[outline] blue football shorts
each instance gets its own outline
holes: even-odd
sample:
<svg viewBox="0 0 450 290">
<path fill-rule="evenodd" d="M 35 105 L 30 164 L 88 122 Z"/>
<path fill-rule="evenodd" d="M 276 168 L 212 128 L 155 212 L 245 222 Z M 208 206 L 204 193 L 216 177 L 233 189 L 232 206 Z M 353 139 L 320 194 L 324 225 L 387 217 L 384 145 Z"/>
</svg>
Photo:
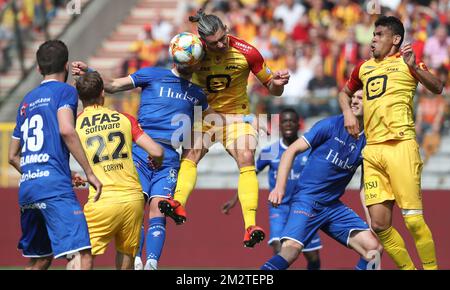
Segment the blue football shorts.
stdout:
<svg viewBox="0 0 450 290">
<path fill-rule="evenodd" d="M 176 185 L 180 163 L 180 157 L 178 152 L 170 145 L 157 142 L 164 148 L 164 158 L 162 166 L 158 169 L 154 170 L 148 166 L 148 154 L 141 148 L 135 145 L 133 147 L 133 158 L 143 191 L 147 201 L 154 197 L 159 197 L 168 198 L 173 197 Z"/>
<path fill-rule="evenodd" d="M 289 215 L 290 205 L 281 203 L 278 207 L 274 207 L 269 203 L 269 218 L 270 234 L 268 244 L 270 245 L 275 241 L 279 241 L 283 230 L 287 223 Z M 322 248 L 321 240 L 317 231 L 311 241 L 307 244 L 305 246 L 301 251 L 306 252 L 317 250 Z"/>
<path fill-rule="evenodd" d="M 288 221 L 281 235 L 281 240 L 288 239 L 296 241 L 303 245 L 310 243 L 314 238 L 316 233 L 320 229 L 328 235 L 343 245 L 348 247 L 349 238 L 352 231 L 356 231 L 369 230 L 369 227 L 355 212 L 340 201 L 329 205 L 321 205 L 314 201 L 300 198 L 299 200 L 291 202 L 291 209 L 289 214 Z"/>
<path fill-rule="evenodd" d="M 74 192 L 40 200 L 20 207 L 21 213 L 21 221 L 22 235 L 17 248 L 23 251 L 23 257 L 38 258 L 54 255 L 55 258 L 64 257 L 68 254 L 91 248 L 89 234 L 85 216 Z"/>
</svg>

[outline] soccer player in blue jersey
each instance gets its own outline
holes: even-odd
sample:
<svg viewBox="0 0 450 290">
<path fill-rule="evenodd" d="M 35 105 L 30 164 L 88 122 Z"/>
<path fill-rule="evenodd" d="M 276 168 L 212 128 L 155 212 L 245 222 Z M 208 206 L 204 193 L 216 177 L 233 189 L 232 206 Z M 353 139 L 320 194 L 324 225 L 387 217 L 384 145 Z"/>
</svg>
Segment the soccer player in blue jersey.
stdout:
<svg viewBox="0 0 450 290">
<path fill-rule="evenodd" d="M 159 201 L 168 199 L 172 197 L 175 189 L 180 162 L 180 156 L 174 147 L 181 144 L 183 136 L 191 136 L 194 112 L 194 106 L 200 106 L 205 116 L 217 113 L 208 106 L 206 95 L 200 87 L 190 82 L 193 73 L 197 68 L 199 64 L 188 65 L 179 60 L 174 59 L 174 65 L 172 69 L 149 67 L 144 68 L 126 77 L 115 79 L 106 83 L 104 88 L 107 93 L 114 93 L 133 89 L 138 87 L 142 88 L 138 120 L 143 130 L 164 148 L 164 156 L 163 165 L 158 170 L 154 170 L 148 166 L 147 158 L 148 154 L 142 149 L 133 144 L 133 157 L 143 190 L 149 200 L 149 228 L 146 235 L 147 260 L 143 269 L 157 269 L 158 261 L 161 255 L 165 239 L 166 217 L 159 209 L 158 205 Z M 81 74 L 89 69 L 83 62 L 74 62 L 72 72 L 75 75 Z M 244 116 L 233 118 L 227 117 L 227 121 L 233 122 L 242 121 Z M 222 121 L 226 117 L 220 116 Z"/>
<path fill-rule="evenodd" d="M 68 74 L 68 49 L 62 41 L 53 40 L 42 43 L 37 52 L 38 68 L 44 79 L 40 85 L 26 95 L 20 103 L 15 127 L 9 149 L 9 161 L 21 174 L 19 190 L 19 202 L 21 213 L 22 235 L 18 247 L 30 261 L 26 269 L 48 269 L 53 258 L 76 256 L 81 269 L 92 269 L 91 246 L 85 216 L 73 190 L 69 162 L 69 152 L 73 155 L 83 169 L 89 182 L 97 191 L 95 199 L 99 199 L 101 193 L 102 185 L 93 172 L 83 150 L 74 126 L 78 102 L 77 90 L 66 83 Z"/>
<path fill-rule="evenodd" d="M 257 173 L 261 172 L 265 167 L 269 166 L 268 179 L 269 177 L 269 191 L 274 190 L 280 160 L 282 155 L 288 147 L 298 139 L 299 121 L 299 117 L 295 109 L 287 108 L 280 113 L 280 126 L 282 138 L 276 142 L 262 149 L 256 162 L 256 169 Z M 309 149 L 295 157 L 292 168 L 289 173 L 286 188 L 286 192 L 280 205 L 276 207 L 269 204 L 269 213 L 270 235 L 268 243 L 273 249 L 275 254 L 280 253 L 281 245 L 280 239 L 282 231 L 287 222 L 287 219 L 289 215 L 290 203 L 298 180 L 304 167 L 307 162 L 310 151 Z M 312 270 L 316 270 L 320 269 L 320 262 L 319 249 L 322 248 L 321 241 L 317 232 L 311 242 L 304 247 L 302 251 L 307 261 L 307 269 Z M 236 194 L 234 198 L 224 204 L 222 208 L 223 213 L 228 214 L 231 209 L 237 203 L 238 195 Z"/>
<path fill-rule="evenodd" d="M 349 135 L 344 126 L 344 119 L 343 114 L 327 118 L 318 122 L 301 138 L 289 146 L 281 158 L 275 187 L 269 195 L 269 201 L 275 206 L 280 205 L 285 194 L 287 181 L 295 156 L 299 153 L 312 149 L 299 181 L 291 202 L 291 207 L 287 223 L 283 230 L 281 237 L 282 244 L 281 251 L 265 263 L 261 268 L 265 270 L 276 270 L 287 269 L 298 257 L 305 245 L 309 243 L 319 229 L 343 245 L 355 250 L 361 257 L 355 269 L 366 269 L 377 268 L 380 256 L 381 246 L 369 227 L 358 215 L 339 200 L 353 176 L 358 166 L 362 165 L 362 157 L 361 152 L 366 142 L 363 132 L 356 138 Z M 351 101 L 351 108 L 356 117 L 362 121 L 362 91 L 354 94 Z"/>
</svg>

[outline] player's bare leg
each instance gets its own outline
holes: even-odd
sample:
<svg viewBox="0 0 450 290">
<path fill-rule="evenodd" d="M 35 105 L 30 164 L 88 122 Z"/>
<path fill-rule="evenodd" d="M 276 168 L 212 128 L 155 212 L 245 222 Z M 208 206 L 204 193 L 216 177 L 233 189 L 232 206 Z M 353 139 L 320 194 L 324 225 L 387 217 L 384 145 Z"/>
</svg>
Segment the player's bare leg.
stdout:
<svg viewBox="0 0 450 290">
<path fill-rule="evenodd" d="M 394 227 L 392 227 L 392 214 L 394 201 L 386 201 L 379 204 L 375 204 L 368 207 L 369 212 L 371 219 L 371 228 L 378 236 L 385 250 L 395 263 L 399 269 L 415 269 L 414 264 L 407 250 L 403 239 Z"/>
<path fill-rule="evenodd" d="M 314 251 L 303 252 L 303 254 L 307 262 L 307 269 L 310 270 L 320 270 L 320 257 L 319 250 L 312 250 Z M 271 242 L 270 246 L 271 246 L 273 250 L 273 254 L 276 255 L 281 251 L 281 242 L 277 240 L 275 240 Z"/>
<path fill-rule="evenodd" d="M 256 214 L 258 203 L 258 181 L 256 176 L 255 161 L 255 150 L 257 145 L 257 141 L 255 137 L 247 134 L 239 137 L 231 144 L 227 146 L 226 150 L 236 161 L 240 171 L 239 181 L 238 182 L 238 195 L 243 215 L 245 227 L 244 244 L 245 247 L 252 247 L 257 243 L 261 242 L 265 237 L 264 230 L 256 225 Z"/>
<path fill-rule="evenodd" d="M 392 213 L 393 209 L 394 201 L 386 201 L 379 204 L 375 204 L 368 207 L 369 212 L 371 221 L 371 227 L 376 233 L 387 229 L 391 226 L 392 222 Z"/>
<path fill-rule="evenodd" d="M 50 257 L 32 258 L 30 259 L 28 264 L 25 268 L 25 270 L 47 270 L 50 266 L 52 262 L 53 258 L 53 256 L 48 256 Z"/>
<path fill-rule="evenodd" d="M 271 242 L 270 246 L 271 246 L 273 250 L 273 254 L 275 255 L 279 253 L 281 249 L 281 242 L 279 240 L 275 240 Z"/>
<path fill-rule="evenodd" d="M 133 269 L 133 265 L 134 257 L 131 255 L 122 253 L 118 251 L 116 253 L 116 260 L 115 258 L 116 268 L 118 270 L 131 270 Z"/>
<path fill-rule="evenodd" d="M 260 269 L 263 270 L 284 270 L 288 268 L 298 257 L 302 253 L 303 245 L 293 240 L 288 239 L 283 241 L 280 252 L 276 255 L 275 255 L 263 265 Z"/>
<path fill-rule="evenodd" d="M 92 270 L 93 266 L 94 258 L 91 253 L 91 249 L 87 249 L 77 252 L 67 255 L 67 259 L 69 260 L 66 266 L 67 271 L 68 270 Z"/>
<path fill-rule="evenodd" d="M 76 253 L 69 254 L 66 256 L 68 260 L 68 262 L 66 266 L 66 270 L 79 270 L 81 267 L 81 257 L 79 252 L 74 252 Z"/>
<path fill-rule="evenodd" d="M 91 253 L 91 249 L 85 249 L 87 250 L 82 250 L 78 253 L 80 253 L 80 269 L 83 270 L 92 270 L 93 268 L 93 258 Z"/>
<path fill-rule="evenodd" d="M 305 258 L 307 261 L 307 269 L 310 270 L 320 270 L 321 265 L 320 258 L 319 250 L 315 250 L 313 251 L 303 252 L 303 254 Z"/>
<path fill-rule="evenodd" d="M 348 243 L 349 247 L 356 251 L 361 257 L 364 260 L 362 264 L 365 269 L 360 270 L 378 269 L 380 268 L 382 247 L 378 240 L 373 233 L 369 230 L 364 231 L 352 231 Z"/>
<path fill-rule="evenodd" d="M 295 241 L 291 240 L 284 240 L 282 244 L 281 249 L 278 255 L 279 255 L 285 259 L 289 264 L 290 265 L 298 258 L 301 253 L 304 246 L 301 244 Z"/>
</svg>

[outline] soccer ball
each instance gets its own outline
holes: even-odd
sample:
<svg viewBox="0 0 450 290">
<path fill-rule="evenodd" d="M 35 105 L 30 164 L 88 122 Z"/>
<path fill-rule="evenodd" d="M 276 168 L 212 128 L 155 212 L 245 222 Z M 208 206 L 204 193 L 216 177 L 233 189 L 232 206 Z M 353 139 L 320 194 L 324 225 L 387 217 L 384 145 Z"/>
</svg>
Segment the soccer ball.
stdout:
<svg viewBox="0 0 450 290">
<path fill-rule="evenodd" d="M 184 65 L 189 66 L 197 64 L 203 57 L 204 51 L 202 43 L 200 39 L 197 35 L 188 32 L 185 32 L 175 35 L 170 42 L 169 47 L 169 55 L 176 64 Z"/>
</svg>

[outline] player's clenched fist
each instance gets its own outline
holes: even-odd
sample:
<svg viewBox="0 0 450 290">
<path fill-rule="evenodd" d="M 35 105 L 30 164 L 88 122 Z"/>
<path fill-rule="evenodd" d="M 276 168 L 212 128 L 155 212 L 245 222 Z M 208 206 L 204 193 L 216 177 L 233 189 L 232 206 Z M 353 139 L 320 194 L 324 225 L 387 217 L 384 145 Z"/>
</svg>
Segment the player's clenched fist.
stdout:
<svg viewBox="0 0 450 290">
<path fill-rule="evenodd" d="M 290 76 L 289 71 L 287 70 L 282 70 L 274 73 L 273 80 L 274 84 L 278 86 L 282 86 L 287 84 L 289 80 Z"/>
<path fill-rule="evenodd" d="M 344 112 L 344 126 L 348 133 L 356 139 L 359 139 L 359 122 L 352 112 Z"/>
<path fill-rule="evenodd" d="M 155 170 L 159 169 L 162 165 L 163 159 L 163 157 L 153 157 L 149 155 L 148 158 L 148 164 L 151 169 Z"/>
<path fill-rule="evenodd" d="M 408 43 L 403 46 L 400 51 L 405 62 L 409 67 L 415 67 L 416 63 L 415 55 L 411 45 L 412 44 Z"/>
<path fill-rule="evenodd" d="M 270 193 L 268 199 L 271 204 L 275 207 L 277 207 L 281 202 L 284 195 L 284 191 L 280 190 L 279 189 L 275 187 Z"/>
<path fill-rule="evenodd" d="M 84 178 L 77 172 L 72 171 L 71 173 L 72 181 L 72 186 L 77 187 L 84 186 L 87 181 L 85 178 Z"/>
<path fill-rule="evenodd" d="M 88 69 L 88 65 L 83 62 L 79 61 L 75 61 L 71 63 L 72 68 L 71 72 L 73 76 L 80 76 L 84 74 Z"/>
</svg>

